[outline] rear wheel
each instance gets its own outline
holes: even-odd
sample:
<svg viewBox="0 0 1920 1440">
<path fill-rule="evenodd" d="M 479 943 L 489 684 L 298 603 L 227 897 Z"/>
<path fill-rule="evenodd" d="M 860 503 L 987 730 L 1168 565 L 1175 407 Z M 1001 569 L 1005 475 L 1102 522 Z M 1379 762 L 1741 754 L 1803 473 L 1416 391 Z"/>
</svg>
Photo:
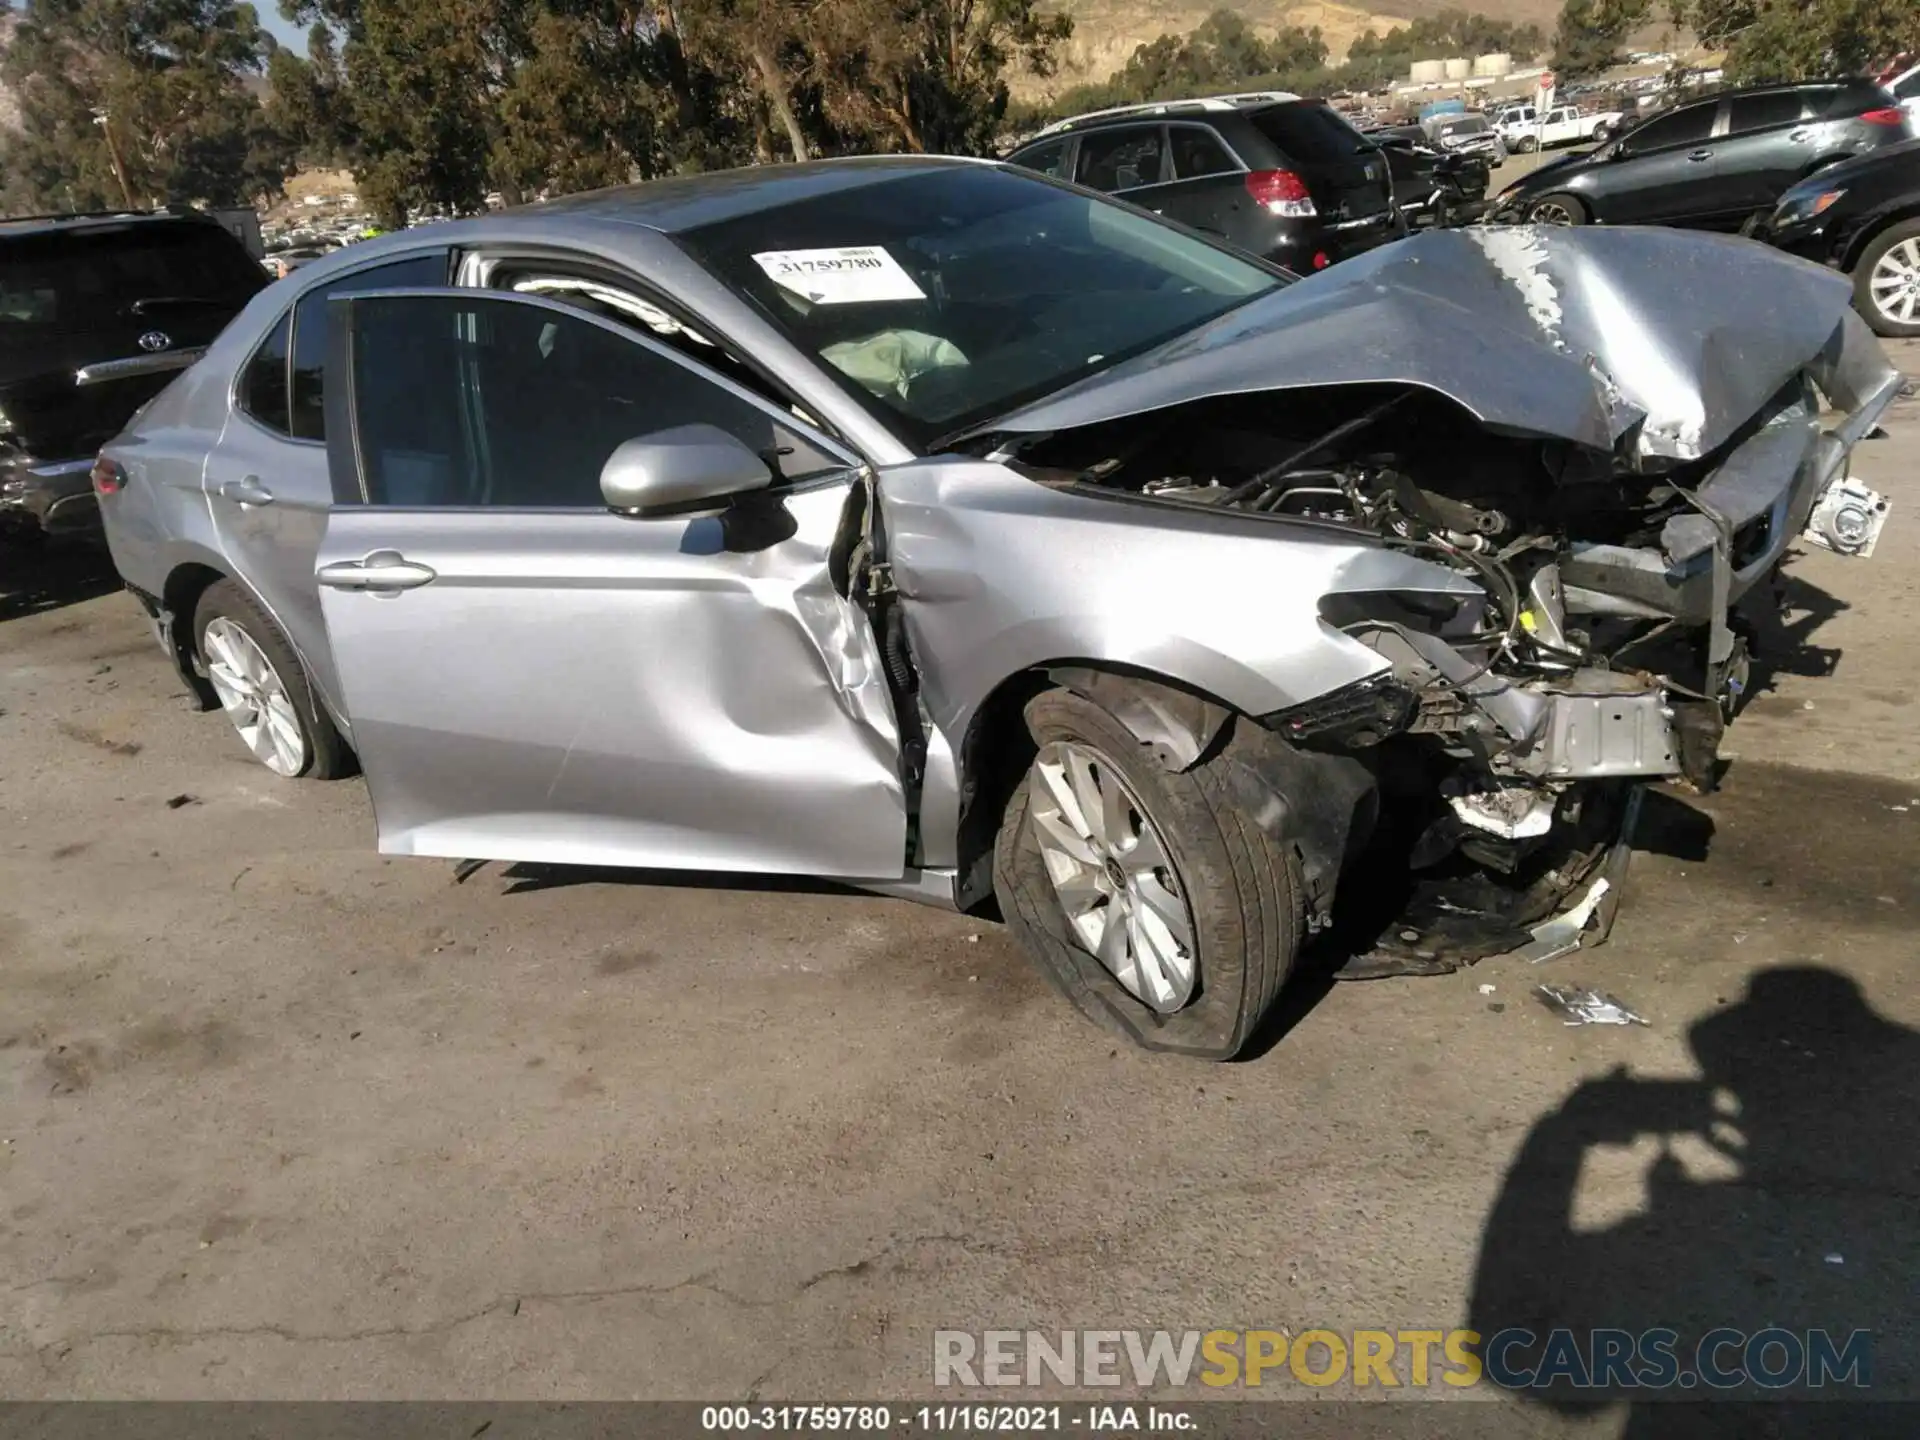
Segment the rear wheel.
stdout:
<svg viewBox="0 0 1920 1440">
<path fill-rule="evenodd" d="M 1529 211 L 1529 219 L 1536 224 L 1564 226 L 1576 226 L 1586 224 L 1589 218 L 1585 205 L 1575 196 L 1562 192 L 1555 192 L 1544 197 L 1532 205 Z"/>
<path fill-rule="evenodd" d="M 1517 139 L 1513 147 L 1517 153 L 1531 153 L 1539 148 L 1539 142 L 1537 137 L 1529 135 L 1523 135 Z"/>
<path fill-rule="evenodd" d="M 224 713 L 253 757 L 274 773 L 286 777 L 335 778 L 353 772 L 353 756 L 344 739 L 315 699 L 312 686 L 290 643 L 251 595 L 234 581 L 227 579 L 215 583 L 202 594 L 193 616 L 197 653 Z"/>
<path fill-rule="evenodd" d="M 1005 812 L 995 853 L 995 890 L 1009 927 L 1055 986 L 1088 1017 L 1146 1047 L 1227 1060 L 1243 1047 L 1273 1003 L 1291 967 L 1303 928 L 1302 885 L 1295 853 L 1271 840 L 1229 800 L 1207 761 L 1181 774 L 1168 773 L 1107 710 L 1069 691 L 1048 691 L 1030 702 L 1025 715 L 1039 751 Z"/>
<path fill-rule="evenodd" d="M 1890 337 L 1920 336 L 1920 220 L 1909 220 L 1888 228 L 1868 244 L 1853 270 L 1856 307 L 1879 335 Z"/>
</svg>

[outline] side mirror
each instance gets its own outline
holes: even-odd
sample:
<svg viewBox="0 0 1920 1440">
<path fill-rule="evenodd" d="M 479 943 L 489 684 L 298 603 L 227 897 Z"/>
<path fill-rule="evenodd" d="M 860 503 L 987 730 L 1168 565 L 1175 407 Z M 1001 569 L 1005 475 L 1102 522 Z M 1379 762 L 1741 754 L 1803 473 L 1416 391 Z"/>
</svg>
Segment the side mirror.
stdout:
<svg viewBox="0 0 1920 1440">
<path fill-rule="evenodd" d="M 674 427 L 621 443 L 603 465 L 600 482 L 604 502 L 614 511 L 644 516 L 707 510 L 728 497 L 766 488 L 774 478 L 767 463 L 733 435 L 705 423 Z"/>
</svg>

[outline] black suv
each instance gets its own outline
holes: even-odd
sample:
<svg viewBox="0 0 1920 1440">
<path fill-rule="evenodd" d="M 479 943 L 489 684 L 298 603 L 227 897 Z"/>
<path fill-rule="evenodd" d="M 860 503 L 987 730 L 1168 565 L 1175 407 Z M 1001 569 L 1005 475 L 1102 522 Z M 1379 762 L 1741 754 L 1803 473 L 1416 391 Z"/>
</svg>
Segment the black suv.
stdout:
<svg viewBox="0 0 1920 1440">
<path fill-rule="evenodd" d="M 1656 114 L 1594 150 L 1544 164 L 1503 191 L 1489 218 L 1547 223 L 1648 223 L 1734 230 L 1769 212 L 1786 189 L 1817 169 L 1907 138 L 1911 125 L 1895 96 L 1868 80 L 1833 80 L 1725 91 Z"/>
<path fill-rule="evenodd" d="M 1327 104 L 1275 92 L 1105 110 L 1059 122 L 1007 157 L 1012 164 L 1112 194 L 1300 273 L 1310 272 L 1405 233 L 1393 203 L 1388 163 L 1376 147 Z"/>
<path fill-rule="evenodd" d="M 265 272 L 240 241 L 213 218 L 194 214 L 57 215 L 0 221 L 0 529 L 24 533 L 94 531 L 99 523 L 89 478 L 95 452 L 179 372 L 191 364 L 231 318 L 268 282 Z"/>
</svg>

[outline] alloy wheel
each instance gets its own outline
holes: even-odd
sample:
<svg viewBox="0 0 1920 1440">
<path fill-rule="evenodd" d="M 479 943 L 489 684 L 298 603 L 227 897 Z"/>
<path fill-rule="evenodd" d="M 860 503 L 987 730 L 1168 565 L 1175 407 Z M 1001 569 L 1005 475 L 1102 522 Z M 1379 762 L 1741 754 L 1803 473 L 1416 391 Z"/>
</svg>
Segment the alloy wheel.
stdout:
<svg viewBox="0 0 1920 1440">
<path fill-rule="evenodd" d="M 298 776 L 308 759 L 305 735 L 286 684 L 260 646 L 241 626 L 223 615 L 209 621 L 203 633 L 202 650 L 210 681 L 226 714 L 254 756 L 275 773 L 287 777 Z"/>
<path fill-rule="evenodd" d="M 1176 1012 L 1193 997 L 1197 975 L 1193 920 L 1163 838 L 1118 773 L 1096 751 L 1061 740 L 1044 746 L 1032 766 L 1028 805 L 1035 837 L 1053 887 L 1077 941 L 1130 993 L 1160 1014 Z"/>
<path fill-rule="evenodd" d="M 1910 237 L 1888 249 L 1876 262 L 1868 280 L 1868 289 L 1874 306 L 1885 319 L 1902 324 L 1912 324 L 1920 315 L 1920 237 Z"/>
<path fill-rule="evenodd" d="M 1577 224 L 1577 218 L 1564 203 L 1555 201 L 1544 201 L 1534 206 L 1530 214 L 1533 223 L 1557 226 L 1571 226 Z"/>
</svg>

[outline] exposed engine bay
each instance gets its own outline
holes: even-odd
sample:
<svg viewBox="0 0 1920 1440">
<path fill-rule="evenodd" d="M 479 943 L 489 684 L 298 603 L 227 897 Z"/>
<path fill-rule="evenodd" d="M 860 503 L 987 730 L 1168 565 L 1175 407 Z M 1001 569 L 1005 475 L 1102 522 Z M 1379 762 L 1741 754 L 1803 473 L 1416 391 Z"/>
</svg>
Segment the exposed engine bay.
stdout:
<svg viewBox="0 0 1920 1440">
<path fill-rule="evenodd" d="M 1628 827 L 1644 782 L 1667 779 L 1702 793 L 1714 785 L 1720 736 L 1749 689 L 1752 653 L 1781 604 L 1780 559 L 1796 537 L 1849 555 L 1869 555 L 1888 508 L 1884 498 L 1847 476 L 1847 452 L 1868 432 L 1894 391 L 1877 378 L 1863 395 L 1817 363 L 1791 377 L 1747 422 L 1698 459 L 1652 455 L 1629 434 L 1612 450 L 1491 427 L 1447 395 L 1413 384 L 1368 384 L 1218 396 L 1005 444 L 999 453 L 1032 481 L 1134 503 L 1219 508 L 1408 552 L 1474 584 L 1326 595 L 1320 621 L 1379 653 L 1377 674 L 1266 720 L 1297 747 L 1364 755 L 1399 826 L 1397 857 L 1416 878 L 1401 921 L 1347 968 L 1348 976 L 1443 971 L 1485 955 L 1519 950 L 1538 960 L 1603 936 L 1618 898 Z"/>
</svg>

